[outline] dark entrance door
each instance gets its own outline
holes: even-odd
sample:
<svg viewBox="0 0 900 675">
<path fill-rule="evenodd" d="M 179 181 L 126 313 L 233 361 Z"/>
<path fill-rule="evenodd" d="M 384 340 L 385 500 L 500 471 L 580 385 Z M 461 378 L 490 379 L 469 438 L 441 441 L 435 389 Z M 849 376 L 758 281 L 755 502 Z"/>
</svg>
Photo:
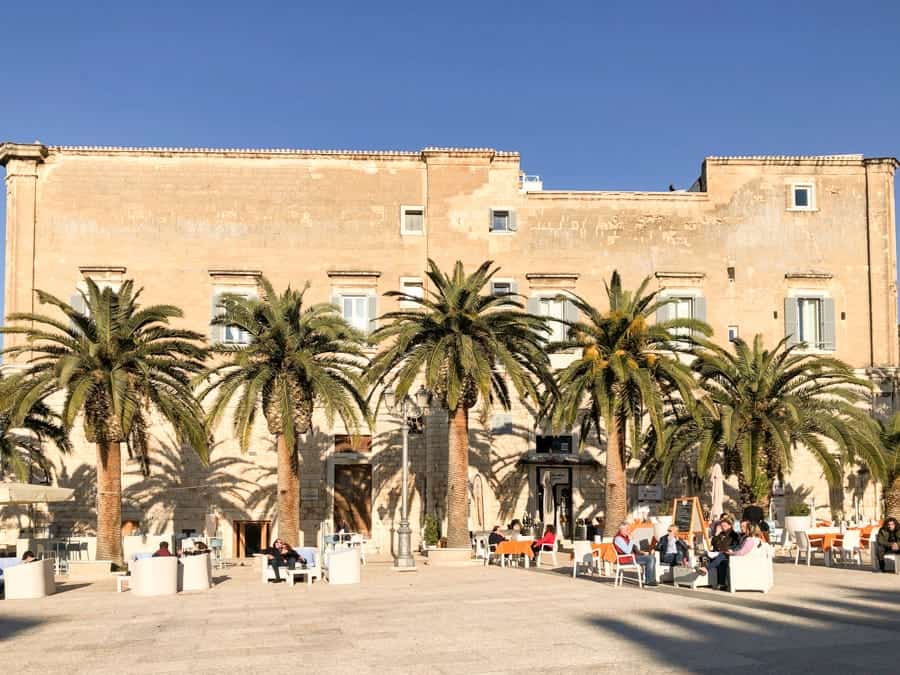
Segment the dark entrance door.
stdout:
<svg viewBox="0 0 900 675">
<path fill-rule="evenodd" d="M 352 531 L 370 536 L 372 523 L 371 515 L 372 505 L 371 495 L 372 485 L 372 467 L 368 464 L 336 464 L 334 468 L 334 525 L 345 521 Z"/>
</svg>

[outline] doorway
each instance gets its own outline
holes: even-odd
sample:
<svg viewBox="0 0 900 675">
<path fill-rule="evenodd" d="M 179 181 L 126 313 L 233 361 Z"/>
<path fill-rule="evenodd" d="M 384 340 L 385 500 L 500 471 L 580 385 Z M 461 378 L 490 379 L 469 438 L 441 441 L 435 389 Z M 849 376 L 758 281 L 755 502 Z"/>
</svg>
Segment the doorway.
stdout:
<svg viewBox="0 0 900 675">
<path fill-rule="evenodd" d="M 372 466 L 368 464 L 334 464 L 334 503 L 333 516 L 335 531 L 340 523 L 345 522 L 349 527 L 351 531 L 361 533 L 367 537 L 371 537 L 372 517 Z"/>
<path fill-rule="evenodd" d="M 271 533 L 271 521 L 234 521 L 234 536 L 233 549 L 237 558 L 251 557 L 256 553 L 262 553 L 268 546 Z"/>
<path fill-rule="evenodd" d="M 535 503 L 539 505 L 550 505 L 549 509 L 544 517 L 544 525 L 553 524 L 557 527 L 557 536 L 566 539 L 573 539 L 572 500 L 572 469 L 568 467 L 537 466 L 536 475 L 537 499 Z"/>
</svg>

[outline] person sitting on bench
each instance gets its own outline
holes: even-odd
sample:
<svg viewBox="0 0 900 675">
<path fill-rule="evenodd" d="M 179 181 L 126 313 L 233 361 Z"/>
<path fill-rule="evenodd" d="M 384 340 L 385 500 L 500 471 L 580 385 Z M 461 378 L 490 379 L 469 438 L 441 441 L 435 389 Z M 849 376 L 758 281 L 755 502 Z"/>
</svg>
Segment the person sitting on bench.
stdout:
<svg viewBox="0 0 900 675">
<path fill-rule="evenodd" d="M 656 549 L 660 554 L 660 560 L 662 564 L 671 565 L 688 565 L 689 551 L 687 544 L 678 537 L 678 528 L 673 524 L 668 527 L 667 534 L 663 535 L 657 544 Z"/>
<path fill-rule="evenodd" d="M 878 561 L 879 570 L 885 573 L 885 555 L 889 554 L 900 555 L 900 526 L 895 518 L 889 517 L 884 522 L 877 535 L 876 544 L 876 553 Z"/>
</svg>

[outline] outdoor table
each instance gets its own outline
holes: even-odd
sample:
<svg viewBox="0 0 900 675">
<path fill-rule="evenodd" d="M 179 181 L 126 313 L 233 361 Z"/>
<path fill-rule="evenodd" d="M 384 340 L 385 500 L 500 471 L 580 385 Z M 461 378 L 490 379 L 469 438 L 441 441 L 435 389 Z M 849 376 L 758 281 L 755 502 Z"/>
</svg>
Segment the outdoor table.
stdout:
<svg viewBox="0 0 900 675">
<path fill-rule="evenodd" d="M 501 565 L 505 566 L 506 556 L 517 555 L 524 555 L 527 567 L 534 554 L 531 546 L 532 542 L 528 540 L 524 541 L 512 541 L 508 540 L 497 544 L 495 551 L 497 555 L 501 556 Z"/>
</svg>

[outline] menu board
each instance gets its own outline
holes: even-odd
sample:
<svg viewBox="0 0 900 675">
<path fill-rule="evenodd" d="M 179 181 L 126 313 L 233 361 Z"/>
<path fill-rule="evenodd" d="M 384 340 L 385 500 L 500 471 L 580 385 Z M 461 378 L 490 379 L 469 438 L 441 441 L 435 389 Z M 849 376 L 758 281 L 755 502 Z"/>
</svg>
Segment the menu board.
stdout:
<svg viewBox="0 0 900 675">
<path fill-rule="evenodd" d="M 673 521 L 677 527 L 679 532 L 692 532 L 692 521 L 694 502 L 693 500 L 686 500 L 684 501 L 676 501 Z"/>
</svg>

